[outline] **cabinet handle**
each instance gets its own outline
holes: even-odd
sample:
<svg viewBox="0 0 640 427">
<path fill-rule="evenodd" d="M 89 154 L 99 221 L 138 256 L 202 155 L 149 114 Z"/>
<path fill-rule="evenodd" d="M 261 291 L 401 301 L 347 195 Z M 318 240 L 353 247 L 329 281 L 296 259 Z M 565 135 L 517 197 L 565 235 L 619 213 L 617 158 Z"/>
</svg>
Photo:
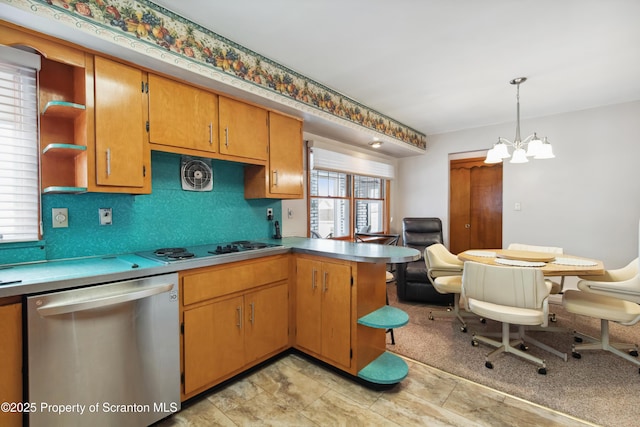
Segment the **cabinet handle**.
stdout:
<svg viewBox="0 0 640 427">
<path fill-rule="evenodd" d="M 326 292 L 328 291 L 328 272 L 325 271 L 323 277 L 323 291 Z"/>
<path fill-rule="evenodd" d="M 250 322 L 253 326 L 254 323 L 255 317 L 255 304 L 253 301 L 250 305 L 251 309 L 250 318 Z"/>
<path fill-rule="evenodd" d="M 242 307 L 240 306 L 237 307 L 238 320 L 237 325 L 239 329 L 242 329 Z"/>
<path fill-rule="evenodd" d="M 469 224 L 465 224 L 465 229 L 470 229 L 471 225 Z"/>
<path fill-rule="evenodd" d="M 229 126 L 225 127 L 225 145 L 228 149 L 229 143 L 229 131 L 228 127 Z"/>
<path fill-rule="evenodd" d="M 314 290 L 316 289 L 316 275 L 317 271 L 318 270 L 314 269 L 312 271 L 312 278 L 311 289 Z"/>
<path fill-rule="evenodd" d="M 110 176 L 111 174 L 111 153 L 109 147 L 106 151 L 107 172 L 107 176 Z"/>
<path fill-rule="evenodd" d="M 213 133 L 212 122 L 210 122 L 209 127 L 209 142 L 211 146 L 213 143 Z"/>
<path fill-rule="evenodd" d="M 278 171 L 276 170 L 273 171 L 274 179 L 274 186 L 278 187 Z"/>
</svg>

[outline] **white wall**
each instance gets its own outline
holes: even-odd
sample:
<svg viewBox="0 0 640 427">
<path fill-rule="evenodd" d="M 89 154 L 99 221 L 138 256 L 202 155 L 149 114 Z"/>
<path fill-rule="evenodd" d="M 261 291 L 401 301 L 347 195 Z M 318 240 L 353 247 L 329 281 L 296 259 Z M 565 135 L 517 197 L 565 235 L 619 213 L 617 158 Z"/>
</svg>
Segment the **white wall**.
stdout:
<svg viewBox="0 0 640 427">
<path fill-rule="evenodd" d="M 638 222 L 640 211 L 640 101 L 552 116 L 521 121 L 522 137 L 537 131 L 539 136 L 547 136 L 553 145 L 556 158 L 548 160 L 531 160 L 528 164 L 514 165 L 505 162 L 503 172 L 503 245 L 514 242 L 563 247 L 566 253 L 604 260 L 606 269 L 622 267 L 638 255 Z M 394 194 L 394 231 L 401 231 L 401 218 L 411 216 L 434 216 L 443 219 L 445 241 L 448 242 L 448 181 L 449 154 L 490 148 L 500 135 L 512 141 L 515 133 L 515 123 L 511 123 L 432 136 L 428 136 L 428 147 L 425 155 L 398 160 L 396 190 Z M 514 211 L 514 202 L 520 202 L 522 211 Z"/>
</svg>

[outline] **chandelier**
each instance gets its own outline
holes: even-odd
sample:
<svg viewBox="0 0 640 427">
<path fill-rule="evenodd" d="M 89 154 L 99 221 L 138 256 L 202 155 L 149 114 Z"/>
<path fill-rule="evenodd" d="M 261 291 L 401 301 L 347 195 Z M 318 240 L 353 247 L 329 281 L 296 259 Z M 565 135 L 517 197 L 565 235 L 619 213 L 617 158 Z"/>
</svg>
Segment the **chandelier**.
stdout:
<svg viewBox="0 0 640 427">
<path fill-rule="evenodd" d="M 555 157 L 552 150 L 552 146 L 548 141 L 546 136 L 543 141 L 534 133 L 522 140 L 520 134 L 520 114 L 519 91 L 519 86 L 527 80 L 526 76 L 510 80 L 510 84 L 516 85 L 517 91 L 516 100 L 517 98 L 517 115 L 516 134 L 513 142 L 501 137 L 498 140 L 488 152 L 484 163 L 501 163 L 505 158 L 511 157 L 510 163 L 524 163 L 528 162 L 528 157 L 532 157 L 535 159 L 547 159 Z M 508 147 L 513 147 L 513 154 L 509 154 Z"/>
</svg>

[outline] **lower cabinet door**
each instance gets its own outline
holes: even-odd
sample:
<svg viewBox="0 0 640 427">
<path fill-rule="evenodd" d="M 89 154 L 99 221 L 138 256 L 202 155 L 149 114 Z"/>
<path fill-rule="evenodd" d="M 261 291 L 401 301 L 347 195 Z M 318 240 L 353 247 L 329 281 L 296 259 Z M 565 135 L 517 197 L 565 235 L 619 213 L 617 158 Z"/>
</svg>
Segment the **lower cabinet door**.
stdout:
<svg viewBox="0 0 640 427">
<path fill-rule="evenodd" d="M 298 258 L 296 266 L 296 335 L 296 344 L 301 347 L 318 354 L 321 354 L 321 334 L 322 330 L 321 319 L 321 301 L 320 297 L 321 291 L 319 279 L 321 273 L 322 263 L 320 262 L 303 258 Z"/>
<path fill-rule="evenodd" d="M 193 309 L 184 311 L 184 387 L 187 394 L 210 384 L 245 365 L 244 342 L 244 334 L 245 322 L 243 296 L 220 301 Z"/>
<path fill-rule="evenodd" d="M 283 284 L 250 293 L 245 295 L 245 319 L 247 326 L 245 330 L 245 342 L 246 358 L 248 363 L 288 347 L 288 283 Z"/>
<path fill-rule="evenodd" d="M 341 264 L 308 259 L 298 257 L 297 262 L 296 289 L 296 343 L 299 347 L 308 350 L 321 356 L 337 366 L 344 368 L 350 368 L 351 364 L 351 267 L 346 264 Z"/>
<path fill-rule="evenodd" d="M 322 262 L 322 314 L 321 318 L 322 332 L 322 355 L 329 359 L 334 361 L 339 365 L 346 368 L 350 368 L 351 355 L 351 266 Z"/>
</svg>

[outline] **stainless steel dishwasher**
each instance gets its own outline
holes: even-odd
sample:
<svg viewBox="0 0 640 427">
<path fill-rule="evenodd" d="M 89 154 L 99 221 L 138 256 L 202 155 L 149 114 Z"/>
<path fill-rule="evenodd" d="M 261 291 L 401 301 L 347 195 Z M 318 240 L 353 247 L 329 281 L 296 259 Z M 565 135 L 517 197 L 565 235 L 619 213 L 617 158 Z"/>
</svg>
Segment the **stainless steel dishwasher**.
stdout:
<svg viewBox="0 0 640 427">
<path fill-rule="evenodd" d="M 180 409 L 179 323 L 177 283 L 177 273 L 27 297 L 28 375 L 29 426 L 147 426 Z"/>
</svg>

